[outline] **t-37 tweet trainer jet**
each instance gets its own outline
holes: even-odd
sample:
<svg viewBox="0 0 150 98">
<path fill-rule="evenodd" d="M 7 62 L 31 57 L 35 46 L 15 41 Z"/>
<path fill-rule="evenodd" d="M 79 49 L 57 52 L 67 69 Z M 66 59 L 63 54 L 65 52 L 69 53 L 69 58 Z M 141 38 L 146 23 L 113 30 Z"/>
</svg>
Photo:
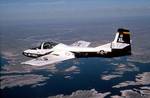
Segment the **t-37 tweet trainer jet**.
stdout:
<svg viewBox="0 0 150 98">
<path fill-rule="evenodd" d="M 37 66 L 41 66 L 56 63 L 66 60 L 73 59 L 73 58 L 86 57 L 115 57 L 120 56 L 131 55 L 131 45 L 130 36 L 130 32 L 129 30 L 120 28 L 116 34 L 115 39 L 111 42 L 100 46 L 94 47 L 90 47 L 90 42 L 83 41 L 79 41 L 74 43 L 71 45 L 67 45 L 62 43 L 48 42 L 43 42 L 39 47 L 28 49 L 23 52 L 23 55 L 34 58 L 34 59 L 24 62 L 21 63 L 23 64 L 27 64 Z"/>
</svg>

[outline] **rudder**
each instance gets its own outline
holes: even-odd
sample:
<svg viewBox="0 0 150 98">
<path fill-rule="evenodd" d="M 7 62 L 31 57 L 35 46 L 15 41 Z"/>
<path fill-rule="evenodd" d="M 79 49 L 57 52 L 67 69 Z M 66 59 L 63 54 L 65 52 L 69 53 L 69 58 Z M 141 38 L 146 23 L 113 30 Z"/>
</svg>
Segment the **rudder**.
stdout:
<svg viewBox="0 0 150 98">
<path fill-rule="evenodd" d="M 114 42 L 121 43 L 125 43 L 130 44 L 131 43 L 130 38 L 130 31 L 127 29 L 119 28 L 115 38 Z"/>
</svg>

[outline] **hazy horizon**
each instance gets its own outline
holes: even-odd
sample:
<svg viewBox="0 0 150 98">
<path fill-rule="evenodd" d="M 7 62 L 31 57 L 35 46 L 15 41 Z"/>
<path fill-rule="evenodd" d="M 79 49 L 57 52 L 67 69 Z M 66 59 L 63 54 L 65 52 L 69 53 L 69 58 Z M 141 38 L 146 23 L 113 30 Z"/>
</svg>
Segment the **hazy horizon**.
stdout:
<svg viewBox="0 0 150 98">
<path fill-rule="evenodd" d="M 1 0 L 0 3 L 0 21 L 1 23 L 12 22 L 24 22 L 29 21 L 27 22 L 34 21 L 44 20 L 55 21 L 84 21 L 103 18 L 116 18 L 121 17 L 150 16 L 150 9 L 149 4 L 150 6 L 150 1 L 148 0 L 130 0 L 122 1 L 124 0 L 119 1 L 113 0 L 105 1 L 107 0 L 12 0 Z"/>
</svg>

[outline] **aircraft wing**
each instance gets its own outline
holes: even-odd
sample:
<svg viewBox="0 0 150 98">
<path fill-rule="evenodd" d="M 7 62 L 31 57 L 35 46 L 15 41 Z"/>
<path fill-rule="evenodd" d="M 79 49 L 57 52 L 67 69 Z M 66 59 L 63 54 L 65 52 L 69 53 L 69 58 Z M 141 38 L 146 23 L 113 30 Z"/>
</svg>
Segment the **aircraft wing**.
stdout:
<svg viewBox="0 0 150 98">
<path fill-rule="evenodd" d="M 74 42 L 74 43 L 70 45 L 73 46 L 84 47 L 88 47 L 90 44 L 90 42 L 84 41 L 81 40 L 81 41 Z"/>
<path fill-rule="evenodd" d="M 67 51 L 55 51 L 47 55 L 34 59 L 24 62 L 20 63 L 22 64 L 26 64 L 36 66 L 41 66 L 51 64 L 57 63 L 62 61 L 75 58 L 75 57 L 74 53 Z"/>
</svg>

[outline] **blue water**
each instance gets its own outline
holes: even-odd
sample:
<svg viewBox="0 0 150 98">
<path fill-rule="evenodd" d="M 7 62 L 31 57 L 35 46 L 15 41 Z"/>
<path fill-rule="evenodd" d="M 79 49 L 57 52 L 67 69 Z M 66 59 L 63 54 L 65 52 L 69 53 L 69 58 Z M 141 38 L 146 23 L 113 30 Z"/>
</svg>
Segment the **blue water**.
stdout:
<svg viewBox="0 0 150 98">
<path fill-rule="evenodd" d="M 46 85 L 39 87 L 37 87 L 31 88 L 31 85 L 20 87 L 7 88 L 2 90 L 1 89 L 1 94 L 3 97 L 4 98 L 40 98 L 47 97 L 52 95 L 63 94 L 70 94 L 74 91 L 79 90 L 89 90 L 94 88 L 98 91 L 105 92 L 110 91 L 114 94 L 119 94 L 120 89 L 118 89 L 112 88 L 112 86 L 124 81 L 127 81 L 134 80 L 137 73 L 141 73 L 146 71 L 150 71 L 150 67 L 146 65 L 150 65 L 149 64 L 133 63 L 136 64 L 140 69 L 140 71 L 138 72 L 125 72 L 123 76 L 124 77 L 112 79 L 108 81 L 102 80 L 100 79 L 100 75 L 105 71 L 109 71 L 110 74 L 113 70 L 113 68 L 114 66 L 110 64 L 110 62 L 106 61 L 108 59 L 98 58 L 83 58 L 78 60 L 81 62 L 79 64 L 75 64 L 76 67 L 77 65 L 80 69 L 80 73 L 78 74 L 70 74 L 72 78 L 70 79 L 64 79 L 65 73 L 61 72 L 59 72 L 50 77 L 51 78 L 46 81 Z M 64 62 L 57 65 L 58 69 L 60 69 L 64 67 L 66 67 L 70 64 L 72 64 L 72 60 L 71 60 Z M 111 62 L 121 62 L 125 64 L 127 63 L 125 59 L 127 58 L 123 56 L 121 60 L 114 60 L 114 58 Z M 46 73 L 40 72 L 45 76 L 46 76 L 50 73 Z M 133 86 L 129 86 L 128 88 L 132 87 Z M 39 74 L 41 73 L 39 72 L 38 72 Z"/>
<path fill-rule="evenodd" d="M 6 59 L 1 57 L 0 55 L 0 66 L 2 66 L 6 64 L 8 64 L 8 61 L 10 61 Z"/>
</svg>

